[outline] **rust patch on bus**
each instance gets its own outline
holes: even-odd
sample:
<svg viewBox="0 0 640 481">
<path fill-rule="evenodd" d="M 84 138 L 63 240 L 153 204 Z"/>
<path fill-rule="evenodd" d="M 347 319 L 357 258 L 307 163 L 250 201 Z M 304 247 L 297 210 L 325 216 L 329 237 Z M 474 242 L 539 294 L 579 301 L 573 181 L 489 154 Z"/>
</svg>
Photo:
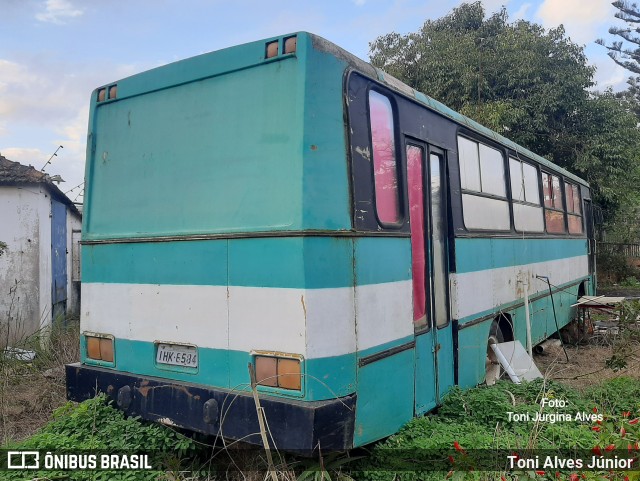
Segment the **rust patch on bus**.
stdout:
<svg viewBox="0 0 640 481">
<path fill-rule="evenodd" d="M 306 306 L 304 298 L 304 295 L 301 295 L 301 302 L 304 314 L 305 323 L 306 325 L 307 317 L 307 313 Z"/>
</svg>

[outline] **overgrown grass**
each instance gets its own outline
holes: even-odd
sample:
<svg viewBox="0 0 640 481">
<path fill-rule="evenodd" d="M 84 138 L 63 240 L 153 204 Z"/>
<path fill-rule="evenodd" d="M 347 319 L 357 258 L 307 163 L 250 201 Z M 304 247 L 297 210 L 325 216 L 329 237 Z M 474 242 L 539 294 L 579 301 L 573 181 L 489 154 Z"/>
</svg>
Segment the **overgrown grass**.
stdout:
<svg viewBox="0 0 640 481">
<path fill-rule="evenodd" d="M 576 471 L 558 469 L 523 472 L 515 474 L 506 469 L 494 472 L 481 472 L 473 466 L 482 460 L 478 457 L 528 450 L 565 455 L 569 449 L 582 454 L 631 449 L 637 455 L 636 449 L 640 434 L 637 418 L 640 414 L 640 383 L 635 379 L 617 378 L 581 393 L 556 382 L 540 380 L 519 385 L 501 382 L 491 387 L 484 387 L 463 391 L 456 388 L 447 397 L 438 413 L 412 420 L 397 434 L 374 446 L 368 459 L 360 464 L 355 475 L 358 480 L 438 480 L 446 478 L 482 480 L 539 479 L 567 479 Z M 603 421 L 582 421 L 534 422 L 535 412 L 550 412 L 567 413 L 573 416 L 578 412 L 603 416 Z M 623 479 L 628 474 L 616 473 L 585 471 L 583 479 Z M 432 472 L 428 464 L 436 453 L 441 453 L 448 462 L 447 471 Z M 542 397 L 557 399 L 568 402 L 565 408 L 541 408 Z M 509 412 L 518 414 L 529 413 L 532 421 L 509 421 Z M 634 472 L 629 479 L 638 479 L 640 473 Z M 429 461 L 422 462 L 423 454 Z"/>
<path fill-rule="evenodd" d="M 412 420 L 397 434 L 369 448 L 365 458 L 354 463 L 345 455 L 327 455 L 321 462 L 288 458 L 286 465 L 278 466 L 277 479 L 291 481 L 297 479 L 327 481 L 356 479 L 361 481 L 380 480 L 384 481 L 462 479 L 484 480 L 569 479 L 573 471 L 560 469 L 514 473 L 507 469 L 490 472 L 474 469 L 475 459 L 467 454 L 533 449 L 560 453 L 573 448 L 589 451 L 635 448 L 640 439 L 640 385 L 636 379 L 617 378 L 580 393 L 561 384 L 542 380 L 520 385 L 502 382 L 492 386 L 467 390 L 453 389 L 437 413 Z M 165 453 L 154 459 L 156 471 L 69 471 L 33 473 L 0 473 L 0 478 L 12 480 L 41 478 L 78 480 L 89 479 L 193 480 L 226 479 L 264 480 L 266 466 L 259 450 L 230 451 L 220 455 L 221 451 L 198 443 L 166 427 L 126 417 L 101 397 L 77 405 L 69 403 L 56 411 L 52 421 L 28 440 L 11 444 L 11 448 L 49 450 L 53 452 Z M 603 414 L 602 421 L 526 422 L 509 421 L 509 412 L 519 413 L 553 412 Z M 447 470 L 434 472 L 421 462 L 421 454 L 439 452 L 456 457 Z M 583 479 L 623 479 L 626 474 L 586 472 Z M 566 408 L 541 408 L 542 397 L 566 401 Z M 630 473 L 630 479 L 638 479 L 640 472 Z"/>
<path fill-rule="evenodd" d="M 135 418 L 128 418 L 121 412 L 111 407 L 105 397 L 102 395 L 77 405 L 70 402 L 55 411 L 52 420 L 36 434 L 23 442 L 10 444 L 7 448 L 23 450 L 47 450 L 53 453 L 71 453 L 75 454 L 110 453 L 126 454 L 151 453 L 155 462 L 160 462 L 159 470 L 151 471 L 93 471 L 89 477 L 86 471 L 52 471 L 32 472 L 10 471 L 2 474 L 6 480 L 20 480 L 32 478 L 82 480 L 90 479 L 99 480 L 153 480 L 166 477 L 173 467 L 179 466 L 181 459 L 196 453 L 196 445 L 192 440 L 158 424 L 140 422 Z"/>
<path fill-rule="evenodd" d="M 64 364 L 79 360 L 79 324 L 77 320 L 71 319 L 65 322 L 60 322 L 49 328 L 44 328 L 31 335 L 14 340 L 11 344 L 12 351 L 0 350 L 0 443 L 7 443 L 12 440 L 22 439 L 32 434 L 48 420 L 53 410 L 65 402 Z M 29 351 L 35 354 L 34 360 L 26 363 L 17 350 Z"/>
</svg>

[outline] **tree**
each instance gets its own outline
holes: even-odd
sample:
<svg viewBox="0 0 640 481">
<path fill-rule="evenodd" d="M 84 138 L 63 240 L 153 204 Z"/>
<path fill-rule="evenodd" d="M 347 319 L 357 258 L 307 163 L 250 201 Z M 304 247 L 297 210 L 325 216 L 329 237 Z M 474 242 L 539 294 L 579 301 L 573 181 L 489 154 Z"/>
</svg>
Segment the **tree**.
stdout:
<svg viewBox="0 0 640 481">
<path fill-rule="evenodd" d="M 615 14 L 615 17 L 627 23 L 626 27 L 618 27 L 614 26 L 609 29 L 609 33 L 622 39 L 607 45 L 603 39 L 596 40 L 597 43 L 606 47 L 609 51 L 608 55 L 619 65 L 636 74 L 640 74 L 640 35 L 640 28 L 636 25 L 640 25 L 640 11 L 636 3 L 631 3 L 621 0 L 612 2 L 612 5 L 620 11 Z"/>
<path fill-rule="evenodd" d="M 410 85 L 567 169 L 587 178 L 592 185 L 596 201 L 603 206 L 608 220 L 614 219 L 622 206 L 637 200 L 640 158 L 640 138 L 630 102 L 609 92 L 595 95 L 588 90 L 593 84 L 594 68 L 588 65 L 582 48 L 566 37 L 562 26 L 547 31 L 541 26 L 525 21 L 510 23 L 505 9 L 486 17 L 481 2 L 462 5 L 440 19 L 426 21 L 419 31 L 404 36 L 394 33 L 382 36 L 370 43 L 371 62 Z"/>
</svg>

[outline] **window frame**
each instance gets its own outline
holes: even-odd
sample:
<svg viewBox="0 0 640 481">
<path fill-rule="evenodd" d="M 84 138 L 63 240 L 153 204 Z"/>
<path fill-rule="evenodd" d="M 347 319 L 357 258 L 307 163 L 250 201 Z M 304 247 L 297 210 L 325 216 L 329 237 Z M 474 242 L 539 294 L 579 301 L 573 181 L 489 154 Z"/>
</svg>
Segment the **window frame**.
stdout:
<svg viewBox="0 0 640 481">
<path fill-rule="evenodd" d="M 457 156 L 460 185 L 460 197 L 461 219 L 465 230 L 474 233 L 489 233 L 494 232 L 502 234 L 507 234 L 513 232 L 513 220 L 512 209 L 510 205 L 507 171 L 505 164 L 505 153 L 504 148 L 501 144 L 496 145 L 484 140 L 479 140 L 462 132 L 458 131 L 456 135 Z M 482 190 L 482 163 L 480 154 L 481 146 L 494 150 L 500 154 L 502 161 L 502 175 L 504 187 L 504 197 L 496 194 L 464 188 L 462 185 L 462 176 L 460 167 L 461 163 L 461 158 L 460 139 L 472 142 L 476 144 L 478 154 L 477 158 L 480 187 Z M 509 227 L 504 229 L 488 228 L 481 228 L 469 227 L 465 220 L 464 195 L 471 195 L 482 198 L 504 202 L 507 208 Z"/>
<path fill-rule="evenodd" d="M 563 178 L 564 182 L 565 196 L 564 196 L 566 208 L 567 230 L 567 234 L 574 236 L 582 236 L 585 232 L 584 219 L 581 190 L 578 184 Z M 580 219 L 580 232 L 571 232 L 571 226 L 570 221 L 571 217 Z M 572 201 L 571 212 L 569 209 L 567 194 L 567 187 L 571 187 L 572 197 Z M 577 212 L 572 209 L 576 206 L 576 194 L 577 196 L 577 204 L 579 211 Z"/>
<path fill-rule="evenodd" d="M 509 178 L 509 186 L 511 190 L 511 198 L 513 225 L 514 231 L 518 233 L 523 233 L 543 235 L 546 233 L 546 227 L 544 205 L 544 195 L 541 191 L 542 179 L 541 171 L 538 164 L 526 159 L 521 159 L 516 151 L 516 156 L 508 154 Z M 543 228 L 539 231 L 519 230 L 516 224 L 516 217 L 515 204 L 536 208 L 540 210 Z M 521 178 L 525 186 L 525 200 L 521 200 L 517 199 L 513 187 L 513 180 L 511 166 L 511 161 L 515 162 L 519 164 Z M 524 173 L 524 165 L 532 168 L 536 175 L 534 183 L 538 200 L 538 203 L 533 202 L 526 200 L 528 190 L 526 188 L 527 182 Z"/>
<path fill-rule="evenodd" d="M 400 133 L 398 127 L 399 122 L 397 105 L 394 97 L 386 93 L 375 85 L 370 85 L 366 94 L 366 107 L 367 125 L 369 146 L 371 147 L 371 177 L 373 209 L 373 213 L 379 226 L 385 229 L 390 229 L 397 230 L 402 229 L 406 222 L 407 214 L 405 206 L 407 200 L 405 199 L 406 185 L 406 180 L 402 172 L 403 160 L 404 157 L 399 154 Z M 396 199 L 398 207 L 398 218 L 397 222 L 385 222 L 380 219 L 378 208 L 378 197 L 376 187 L 376 180 L 374 154 L 372 121 L 370 100 L 372 91 L 387 100 L 391 109 L 391 117 L 393 130 L 394 154 L 396 182 Z"/>
<path fill-rule="evenodd" d="M 542 197 L 541 201 L 544 209 L 545 233 L 551 235 L 567 235 L 568 231 L 567 222 L 567 214 L 565 202 L 564 183 L 564 177 L 551 171 L 541 169 L 540 181 L 542 186 Z M 561 231 L 549 231 L 548 227 L 547 216 L 547 211 L 561 213 L 563 217 L 562 225 L 564 229 Z M 554 178 L 558 179 L 560 191 L 559 193 L 561 205 L 558 209 L 554 206 L 556 199 L 554 195 L 553 180 Z M 544 176 L 549 176 L 550 183 L 549 183 L 551 198 L 551 206 L 546 206 Z"/>
</svg>

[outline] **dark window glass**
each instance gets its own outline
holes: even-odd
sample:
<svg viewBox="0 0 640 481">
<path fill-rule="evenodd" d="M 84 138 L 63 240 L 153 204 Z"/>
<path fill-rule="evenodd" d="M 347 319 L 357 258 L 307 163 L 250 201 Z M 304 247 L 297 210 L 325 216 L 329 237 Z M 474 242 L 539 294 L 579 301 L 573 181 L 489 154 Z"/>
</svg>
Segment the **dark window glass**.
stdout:
<svg viewBox="0 0 640 481">
<path fill-rule="evenodd" d="M 374 171 L 376 212 L 381 223 L 396 223 L 400 221 L 400 207 L 394 133 L 393 113 L 391 104 L 388 98 L 374 91 L 370 91 L 369 100 Z"/>
<path fill-rule="evenodd" d="M 426 317 L 426 291 L 425 287 L 426 275 L 425 240 L 425 225 L 423 183 L 423 149 L 416 146 L 407 146 L 408 197 L 411 233 L 413 289 L 413 319 L 415 328 L 419 329 L 428 325 Z"/>
</svg>

